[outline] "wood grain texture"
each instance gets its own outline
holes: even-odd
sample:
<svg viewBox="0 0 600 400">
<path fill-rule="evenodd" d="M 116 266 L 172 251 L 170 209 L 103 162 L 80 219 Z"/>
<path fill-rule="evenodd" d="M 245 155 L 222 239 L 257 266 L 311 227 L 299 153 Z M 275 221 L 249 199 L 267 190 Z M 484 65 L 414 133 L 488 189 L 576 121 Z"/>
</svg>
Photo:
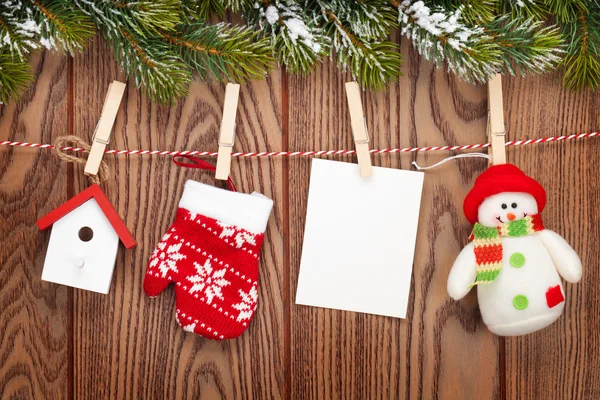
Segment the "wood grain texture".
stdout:
<svg viewBox="0 0 600 400">
<path fill-rule="evenodd" d="M 501 367 L 499 357 L 498 339 L 489 332 L 481 320 L 474 290 L 462 302 L 456 302 L 447 296 L 446 283 L 450 269 L 457 255 L 466 244 L 471 228 L 462 213 L 462 202 L 475 177 L 487 167 L 486 159 L 467 159 L 449 163 L 440 168 L 426 171 L 412 282 L 414 290 L 406 322 L 406 338 L 403 347 L 406 368 L 404 397 L 414 399 L 443 397 L 446 393 L 455 398 L 491 399 L 501 397 Z M 411 140 L 409 146 L 426 146 L 444 144 L 480 143 L 486 141 L 487 100 L 486 87 L 468 85 L 422 61 L 414 49 L 404 42 L 403 47 L 406 58 L 405 78 L 401 81 L 400 132 Z M 418 154 L 416 161 L 422 165 L 432 165 L 449 155 L 442 153 Z"/>
<path fill-rule="evenodd" d="M 180 168 L 174 165 L 169 158 L 151 157 L 113 158 L 109 161 L 114 175 L 103 187 L 138 241 L 138 246 L 131 251 L 120 250 L 109 296 L 77 291 L 74 297 L 74 322 L 77 341 L 75 348 L 75 398 L 250 398 L 283 398 L 285 387 L 282 366 L 284 353 L 283 294 L 282 192 L 282 166 L 278 160 L 251 160 L 233 163 L 231 175 L 241 192 L 258 191 L 273 199 L 276 205 L 266 236 L 260 268 L 259 305 L 256 315 L 246 334 L 235 340 L 216 342 L 185 333 L 175 321 L 174 292 L 170 287 L 155 299 L 144 296 L 142 284 L 148 258 L 156 245 L 173 221 L 185 179 L 194 179 L 213 184 L 214 180 L 210 173 Z M 186 100 L 172 107 L 154 105 L 129 83 L 110 146 L 114 148 L 199 149 L 216 150 L 225 86 L 194 83 Z M 281 120 L 281 77 L 277 72 L 266 81 L 253 83 L 241 88 L 235 149 L 245 151 L 282 147 Z M 90 140 L 109 83 L 114 79 L 122 79 L 99 39 L 83 56 L 74 58 L 75 131 Z M 85 187 L 88 182 L 77 180 L 77 192 Z"/>
<path fill-rule="evenodd" d="M 1 234 L 0 269 L 0 398 L 65 398 L 68 392 L 68 373 L 70 334 L 68 288 L 41 281 L 42 269 L 49 232 L 41 232 L 35 224 L 36 220 L 65 201 L 67 197 L 67 167 L 58 163 L 56 157 L 49 152 L 32 152 L 22 148 L 0 149 L 0 230 Z M 32 67 L 36 77 L 35 82 L 18 103 L 0 105 L 0 140 L 14 140 L 46 143 L 68 132 L 67 59 L 58 55 L 42 54 L 35 57 Z"/>
<path fill-rule="evenodd" d="M 152 300 L 143 295 L 142 283 L 148 257 L 171 223 L 186 179 L 215 183 L 209 173 L 175 167 L 170 158 L 153 156 L 107 156 L 112 175 L 103 187 L 139 243 L 130 252 L 120 248 L 109 295 L 94 294 L 40 281 L 48 234 L 37 231 L 35 220 L 89 185 L 78 167 L 67 167 L 47 150 L 0 148 L 0 398 L 379 399 L 548 399 L 599 399 L 600 331 L 599 240 L 600 142 L 590 139 L 577 142 L 552 143 L 507 149 L 508 158 L 545 185 L 549 195 L 544 217 L 546 225 L 566 238 L 583 258 L 585 275 L 579 284 L 566 284 L 567 305 L 562 319 L 543 331 L 520 338 L 500 339 L 489 333 L 481 321 L 475 291 L 457 303 L 446 295 L 446 280 L 455 257 L 466 243 L 471 227 L 462 214 L 462 200 L 488 162 L 482 159 L 457 160 L 426 173 L 407 320 L 294 305 L 301 251 L 311 162 L 309 158 L 232 160 L 232 176 L 242 192 L 258 191 L 275 200 L 275 210 L 269 223 L 260 266 L 259 307 L 248 332 L 235 341 L 215 342 L 182 332 L 175 321 L 173 289 L 168 289 Z M 486 87 L 469 85 L 423 61 L 409 45 L 402 40 L 405 76 L 380 93 L 362 93 L 372 148 L 485 143 Z M 327 61 L 308 77 L 288 76 L 277 69 L 268 80 L 241 87 L 235 151 L 351 149 L 353 144 L 343 84 L 351 78 Z M 59 55 L 41 54 L 34 63 L 36 82 L 20 101 L 0 107 L 0 138 L 47 143 L 70 131 L 90 141 L 110 81 L 123 78 L 104 43 L 99 39 L 70 63 Z M 195 83 L 187 99 L 173 106 L 156 106 L 130 82 L 109 148 L 216 150 L 225 85 Z M 508 140 L 599 130 L 600 121 L 594 93 L 563 90 L 558 74 L 539 77 L 505 78 L 503 89 Z M 373 165 L 408 169 L 414 159 L 424 166 L 442 160 L 448 153 L 373 155 Z M 332 159 L 357 162 L 351 155 Z"/>
<path fill-rule="evenodd" d="M 498 343 L 482 324 L 473 295 L 464 305 L 450 301 L 445 290 L 447 276 L 453 260 L 465 243 L 469 230 L 460 214 L 460 205 L 472 178 L 486 166 L 482 162 L 452 164 L 426 175 L 415 258 L 411 298 L 406 321 L 384 317 L 298 306 L 292 308 L 292 392 L 300 398 L 371 398 L 431 398 L 451 390 L 461 398 L 493 398 L 499 394 Z M 406 48 L 405 75 L 397 85 L 390 85 L 386 92 L 365 95 L 365 110 L 372 148 L 438 145 L 470 142 L 469 130 L 484 132 L 485 110 L 485 89 L 462 84 L 422 62 L 414 52 Z M 310 77 L 290 81 L 290 110 L 304 110 L 301 117 L 290 119 L 290 150 L 352 148 L 349 118 L 344 101 L 343 82 L 350 77 L 341 77 L 333 65 L 326 65 Z M 296 181 L 290 185 L 290 233 L 292 293 L 297 284 L 311 160 L 290 160 L 290 174 Z M 374 165 L 410 168 L 411 154 L 374 157 Z M 419 163 L 434 163 L 446 155 L 418 156 Z M 302 135 L 304 131 L 315 132 L 315 135 Z M 458 380 L 469 384 L 457 387 Z"/>
<path fill-rule="evenodd" d="M 576 284 L 565 283 L 566 303 L 563 315 L 558 321 L 546 329 L 524 337 L 506 339 L 506 386 L 507 398 L 600 399 L 600 384 L 597 379 L 600 369 L 599 335 L 600 321 L 597 317 L 600 307 L 600 292 L 596 283 L 600 278 L 599 264 L 600 250 L 596 244 L 600 223 L 598 219 L 600 180 L 595 172 L 600 168 L 600 151 L 597 142 L 579 141 L 520 149 L 509 149 L 508 160 L 520 166 L 543 185 L 548 193 L 548 203 L 543 215 L 546 227 L 557 232 L 567 240 L 581 257 L 584 271 L 582 281 Z M 504 87 L 506 109 L 510 110 L 507 127 L 510 140 L 518 136 L 524 138 L 559 135 L 569 132 L 584 132 L 597 130 L 600 114 L 597 105 L 597 95 L 591 92 L 574 93 L 561 87 L 558 74 L 541 77 L 508 80 Z"/>
<path fill-rule="evenodd" d="M 401 390 L 401 320 L 377 316 L 293 305 L 291 311 L 291 391 L 294 398 L 328 399 L 333 398 L 391 398 Z M 290 118 L 289 131 L 289 150 L 296 151 L 315 149 L 344 149 L 353 147 L 350 119 L 348 114 L 344 84 L 351 77 L 341 75 L 334 64 L 326 63 L 308 77 L 289 77 L 289 107 L 294 116 Z M 290 159 L 290 220 L 291 296 L 295 298 L 303 238 L 311 159 Z M 372 96 L 363 96 L 363 101 L 371 145 L 399 146 L 397 130 L 398 120 L 396 113 L 384 114 L 376 110 L 388 108 L 397 110 L 397 85 L 392 85 L 388 92 Z M 394 157 L 373 158 L 373 164 L 389 166 Z M 356 163 L 354 157 L 335 158 Z"/>
</svg>

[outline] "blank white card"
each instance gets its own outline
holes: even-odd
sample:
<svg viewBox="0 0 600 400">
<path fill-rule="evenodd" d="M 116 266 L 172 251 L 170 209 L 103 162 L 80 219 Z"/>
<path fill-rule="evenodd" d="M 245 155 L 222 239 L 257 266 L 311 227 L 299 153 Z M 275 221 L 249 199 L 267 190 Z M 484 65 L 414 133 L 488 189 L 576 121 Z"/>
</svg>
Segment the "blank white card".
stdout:
<svg viewBox="0 0 600 400">
<path fill-rule="evenodd" d="M 358 164 L 313 159 L 312 164 L 304 238 L 296 302 L 298 304 L 405 318 L 408 300 L 424 175 L 420 172 L 374 167 L 372 177 L 361 179 Z"/>
</svg>

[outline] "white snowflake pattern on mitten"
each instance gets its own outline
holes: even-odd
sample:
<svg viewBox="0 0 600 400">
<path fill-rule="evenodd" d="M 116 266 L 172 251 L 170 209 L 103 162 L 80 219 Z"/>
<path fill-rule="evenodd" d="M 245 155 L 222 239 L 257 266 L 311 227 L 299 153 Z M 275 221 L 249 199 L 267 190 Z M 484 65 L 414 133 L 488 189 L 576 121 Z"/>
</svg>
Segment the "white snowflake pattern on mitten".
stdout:
<svg viewBox="0 0 600 400">
<path fill-rule="evenodd" d="M 190 294 L 197 292 L 203 292 L 206 297 L 208 305 L 212 303 L 214 297 L 224 300 L 221 288 L 230 284 L 230 282 L 223 278 L 226 272 L 225 268 L 214 272 L 211 263 L 208 258 L 203 265 L 196 262 L 193 263 L 197 272 L 197 275 L 188 276 L 186 279 L 194 284 L 189 290 Z"/>
<path fill-rule="evenodd" d="M 184 331 L 192 333 L 195 333 L 194 330 L 196 326 L 196 322 L 193 323 L 188 325 L 183 325 L 183 324 L 180 319 L 178 313 L 179 315 L 179 309 L 175 316 L 177 322 L 182 328 Z"/>
<path fill-rule="evenodd" d="M 233 238 L 236 244 L 236 248 L 242 248 L 243 245 L 247 243 L 256 246 L 256 241 L 255 234 L 250 233 L 246 231 L 237 229 L 233 226 L 218 222 L 218 225 L 223 228 L 222 232 L 219 236 L 220 239 L 227 238 Z"/>
<path fill-rule="evenodd" d="M 181 243 L 170 245 L 165 252 L 166 241 L 161 241 L 158 245 L 153 254 L 152 259 L 149 264 L 149 268 L 152 268 L 158 265 L 158 268 L 164 278 L 166 277 L 168 272 L 171 271 L 176 273 L 178 272 L 177 265 L 177 261 L 187 258 L 186 256 L 180 253 Z"/>
<path fill-rule="evenodd" d="M 256 243 L 254 235 L 250 234 L 246 232 L 240 232 L 236 235 L 235 239 L 237 246 L 237 248 L 242 248 L 242 246 L 246 243 L 248 243 L 254 246 Z"/>
<path fill-rule="evenodd" d="M 225 224 L 219 221 L 216 221 L 218 225 L 223 228 L 223 229 L 219 237 L 220 238 L 222 239 L 226 237 L 231 237 L 235 232 L 235 228 L 231 225 Z"/>
<path fill-rule="evenodd" d="M 162 238 L 161 240 L 153 252 L 151 256 L 151 258 L 156 258 L 159 254 L 160 252 L 164 251 L 164 250 L 171 235 L 170 233 L 166 233 Z"/>
<path fill-rule="evenodd" d="M 236 321 L 240 322 L 244 320 L 250 319 L 253 314 L 254 310 L 256 306 L 258 294 L 257 293 L 256 286 L 252 286 L 248 294 L 243 291 L 244 290 L 239 290 L 239 294 L 241 298 L 240 302 L 231 306 L 235 309 L 240 311 Z"/>
</svg>

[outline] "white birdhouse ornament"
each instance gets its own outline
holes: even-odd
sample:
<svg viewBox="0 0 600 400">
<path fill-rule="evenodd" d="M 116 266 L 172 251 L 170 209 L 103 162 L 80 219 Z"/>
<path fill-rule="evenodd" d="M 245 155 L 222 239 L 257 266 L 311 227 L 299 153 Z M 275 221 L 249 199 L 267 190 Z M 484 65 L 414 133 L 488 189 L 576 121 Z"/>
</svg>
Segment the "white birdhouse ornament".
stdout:
<svg viewBox="0 0 600 400">
<path fill-rule="evenodd" d="M 476 285 L 482 319 L 490 331 L 502 336 L 524 335 L 544 328 L 560 317 L 565 305 L 565 292 L 560 277 L 571 283 L 577 283 L 582 277 L 582 264 L 577 254 L 561 236 L 545 227 L 540 215 L 546 205 L 546 191 L 537 181 L 527 176 L 515 166 L 510 164 L 493 165 L 477 178 L 474 186 L 465 199 L 463 208 L 466 217 L 474 226 L 470 244 L 463 249 L 453 266 L 448 279 L 447 288 L 449 295 L 456 300 L 465 296 Z"/>
<path fill-rule="evenodd" d="M 115 264 L 119 241 L 128 249 L 136 246 L 136 242 L 106 196 L 98 185 L 93 185 L 38 220 L 37 224 L 41 231 L 53 226 L 51 233 L 42 275 L 42 280 L 96 292 L 107 294 L 109 290 Z"/>
</svg>

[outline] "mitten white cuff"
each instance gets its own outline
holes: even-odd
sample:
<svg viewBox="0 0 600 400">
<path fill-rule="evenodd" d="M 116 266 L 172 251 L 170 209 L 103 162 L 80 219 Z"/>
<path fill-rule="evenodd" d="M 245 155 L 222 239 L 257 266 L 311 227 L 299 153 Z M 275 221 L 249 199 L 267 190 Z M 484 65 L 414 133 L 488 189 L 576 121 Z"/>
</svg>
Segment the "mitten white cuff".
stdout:
<svg viewBox="0 0 600 400">
<path fill-rule="evenodd" d="M 192 180 L 188 180 L 185 185 L 183 194 L 179 203 L 179 208 L 184 208 L 193 213 L 199 214 L 219 221 L 225 224 L 237 226 L 253 233 L 262 233 L 265 231 L 267 222 L 273 206 L 273 201 L 263 195 L 256 192 L 249 194 L 234 192 L 218 188 L 198 182 Z"/>
</svg>

